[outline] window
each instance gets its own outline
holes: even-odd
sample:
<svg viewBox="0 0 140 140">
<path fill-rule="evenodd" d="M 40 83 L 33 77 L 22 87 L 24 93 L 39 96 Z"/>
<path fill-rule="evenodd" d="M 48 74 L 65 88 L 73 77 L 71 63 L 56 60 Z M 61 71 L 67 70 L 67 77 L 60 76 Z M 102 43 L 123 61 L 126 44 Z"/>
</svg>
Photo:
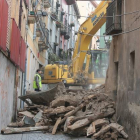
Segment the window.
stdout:
<svg viewBox="0 0 140 140">
<path fill-rule="evenodd" d="M 135 51 L 134 51 L 130 53 L 129 67 L 129 91 L 133 91 L 134 90 L 135 82 Z"/>
<path fill-rule="evenodd" d="M 36 32 L 37 24 L 35 22 L 34 26 L 33 37 L 34 40 L 36 37 Z"/>
<path fill-rule="evenodd" d="M 50 41 L 52 44 L 52 30 L 50 28 Z"/>
<path fill-rule="evenodd" d="M 115 62 L 115 82 L 116 88 L 113 93 L 114 93 L 114 99 L 116 102 L 117 98 L 118 86 L 118 75 L 119 63 L 117 62 Z"/>
<path fill-rule="evenodd" d="M 88 3 L 88 8 L 90 8 L 90 3 Z"/>
<path fill-rule="evenodd" d="M 61 49 L 62 47 L 62 42 L 61 40 L 60 47 Z"/>
<path fill-rule="evenodd" d="M 57 3 L 58 3 L 57 1 L 56 6 L 56 10 L 57 16 L 59 11 L 58 8 L 59 8 Z"/>
<path fill-rule="evenodd" d="M 55 36 L 55 41 L 57 44 L 57 36 Z"/>
</svg>

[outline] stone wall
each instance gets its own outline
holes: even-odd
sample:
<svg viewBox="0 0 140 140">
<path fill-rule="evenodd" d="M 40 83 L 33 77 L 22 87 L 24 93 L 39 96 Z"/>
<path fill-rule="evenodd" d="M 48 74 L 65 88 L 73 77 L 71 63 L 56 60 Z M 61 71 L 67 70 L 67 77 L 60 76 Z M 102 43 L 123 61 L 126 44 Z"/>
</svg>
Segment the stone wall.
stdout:
<svg viewBox="0 0 140 140">
<path fill-rule="evenodd" d="M 106 87 L 106 91 L 107 93 L 112 95 L 112 97 L 116 100 L 117 106 L 117 116 L 119 123 L 120 123 L 124 126 L 126 130 L 129 135 L 129 140 L 139 140 L 140 134 L 140 102 L 140 72 L 139 74 L 140 66 L 140 61 L 139 63 L 140 57 L 139 53 L 140 51 L 140 47 L 139 43 L 140 37 L 140 30 L 138 29 L 134 31 L 131 30 L 133 30 L 140 27 L 140 14 L 139 12 L 137 13 L 130 14 L 128 15 L 122 16 L 122 24 L 123 32 L 130 31 L 129 33 L 126 33 L 122 35 L 116 36 L 114 36 L 111 46 L 110 53 L 110 58 L 109 67 L 107 72 Z M 123 3 L 123 7 L 122 14 L 125 13 L 136 11 L 140 9 L 140 1 L 138 0 L 124 0 Z"/>
</svg>

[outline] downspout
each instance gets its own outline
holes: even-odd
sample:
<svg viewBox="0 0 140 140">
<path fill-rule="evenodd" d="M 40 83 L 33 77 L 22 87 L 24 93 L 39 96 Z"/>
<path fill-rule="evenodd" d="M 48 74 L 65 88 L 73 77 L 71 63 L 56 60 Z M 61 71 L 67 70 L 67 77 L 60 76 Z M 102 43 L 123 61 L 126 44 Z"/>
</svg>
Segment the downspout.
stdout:
<svg viewBox="0 0 140 140">
<path fill-rule="evenodd" d="M 22 10 L 22 0 L 20 0 L 20 4 L 19 17 L 19 28 L 21 31 L 21 22 Z"/>
<path fill-rule="evenodd" d="M 24 84 L 23 88 L 24 86 L 23 95 L 26 95 L 26 83 L 27 69 L 27 58 L 28 54 L 27 49 L 28 48 L 27 43 L 27 37 L 28 27 L 27 29 L 28 21 L 28 14 L 27 15 L 27 19 L 26 26 L 25 30 L 26 30 L 25 40 L 27 48 L 26 49 L 26 54 L 25 65 L 25 69 L 24 80 Z M 21 104 L 23 105 L 21 107 L 25 108 L 24 107 L 24 103 L 23 100 Z M 27 13 L 29 12 L 29 8 L 27 8 Z"/>
</svg>

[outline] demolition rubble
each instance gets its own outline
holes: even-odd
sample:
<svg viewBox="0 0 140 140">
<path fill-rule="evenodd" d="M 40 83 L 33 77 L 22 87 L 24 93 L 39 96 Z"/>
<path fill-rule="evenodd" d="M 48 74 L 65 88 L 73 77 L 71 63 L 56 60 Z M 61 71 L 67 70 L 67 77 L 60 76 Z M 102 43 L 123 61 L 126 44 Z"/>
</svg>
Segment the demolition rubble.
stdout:
<svg viewBox="0 0 140 140">
<path fill-rule="evenodd" d="M 105 93 L 105 87 L 106 86 L 102 85 L 92 90 L 66 90 L 62 85 L 57 87 L 56 93 L 54 98 L 49 105 L 29 103 L 23 110 L 19 110 L 17 114 L 18 114 L 17 122 L 9 124 L 6 129 L 1 130 L 2 134 L 9 134 L 25 132 L 36 131 L 41 131 L 54 134 L 60 132 L 78 137 L 79 136 L 84 136 L 92 138 L 94 140 L 123 140 L 128 139 L 128 135 L 125 132 L 123 126 L 119 125 L 116 120 L 115 110 L 115 105 L 114 101 L 109 98 Z"/>
</svg>

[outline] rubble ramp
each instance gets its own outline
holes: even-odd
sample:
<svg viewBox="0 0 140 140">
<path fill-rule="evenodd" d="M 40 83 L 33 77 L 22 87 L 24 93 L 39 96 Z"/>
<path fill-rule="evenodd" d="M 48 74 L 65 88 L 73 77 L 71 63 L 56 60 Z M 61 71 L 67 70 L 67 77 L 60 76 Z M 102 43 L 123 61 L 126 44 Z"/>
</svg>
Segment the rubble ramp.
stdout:
<svg viewBox="0 0 140 140">
<path fill-rule="evenodd" d="M 39 105 L 47 105 L 48 106 L 53 99 L 54 101 L 55 94 L 56 96 L 57 90 L 58 84 L 56 85 L 52 88 L 46 91 L 37 92 L 33 91 L 35 92 L 30 92 L 29 94 L 22 96 L 17 97 L 29 105 L 31 105 L 29 101 L 28 102 L 29 98 L 32 102 L 33 103 Z"/>
</svg>

